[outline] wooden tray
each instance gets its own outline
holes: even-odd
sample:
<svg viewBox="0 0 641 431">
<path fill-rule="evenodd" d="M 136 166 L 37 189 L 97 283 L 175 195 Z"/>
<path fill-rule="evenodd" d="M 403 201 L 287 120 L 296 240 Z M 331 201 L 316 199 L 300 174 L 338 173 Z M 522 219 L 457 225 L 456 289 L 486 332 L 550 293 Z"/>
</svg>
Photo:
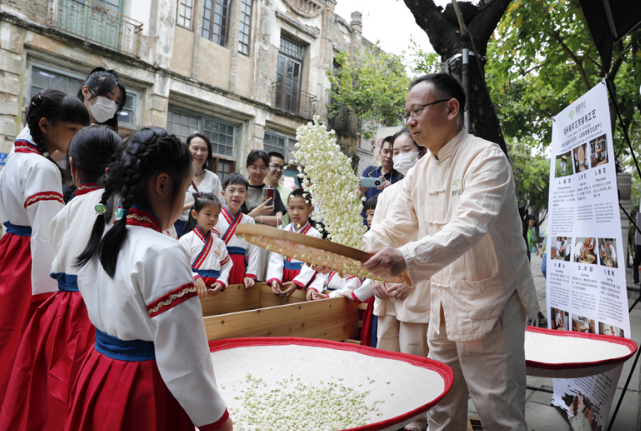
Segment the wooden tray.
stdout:
<svg viewBox="0 0 641 431">
<path fill-rule="evenodd" d="M 636 352 L 637 346 L 635 342 L 629 339 L 613 336 L 538 328 L 528 325 L 525 336 L 525 350 L 527 375 L 533 376 L 559 378 L 577 378 L 595 375 L 611 370 L 626 361 Z"/>
<path fill-rule="evenodd" d="M 312 265 L 323 266 L 341 273 L 375 280 L 402 283 L 412 286 L 409 274 L 405 273 L 400 277 L 389 279 L 383 279 L 370 273 L 361 267 L 361 263 L 365 262 L 371 258 L 373 254 L 325 240 L 272 227 L 262 225 L 240 224 L 236 230 L 236 235 L 251 243 L 271 251 Z"/>
</svg>

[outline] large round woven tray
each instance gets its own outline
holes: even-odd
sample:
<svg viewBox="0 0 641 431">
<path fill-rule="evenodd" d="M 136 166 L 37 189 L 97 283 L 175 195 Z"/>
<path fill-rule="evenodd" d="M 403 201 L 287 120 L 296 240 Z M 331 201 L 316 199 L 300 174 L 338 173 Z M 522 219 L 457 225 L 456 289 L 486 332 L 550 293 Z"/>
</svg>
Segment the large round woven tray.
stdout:
<svg viewBox="0 0 641 431">
<path fill-rule="evenodd" d="M 370 273 L 361 267 L 361 263 L 370 259 L 373 254 L 325 240 L 309 236 L 262 225 L 240 224 L 236 230 L 236 235 L 251 243 L 271 251 L 312 265 L 323 266 L 344 274 L 382 281 L 405 283 L 412 287 L 410 277 L 406 272 L 403 276 L 390 279 L 383 279 Z"/>
<path fill-rule="evenodd" d="M 413 421 L 441 400 L 451 389 L 454 378 L 452 370 L 442 363 L 418 356 L 381 350 L 352 344 L 323 340 L 300 338 L 240 338 L 213 341 L 209 343 L 218 387 L 229 409 L 242 409 L 242 402 L 236 399 L 243 391 L 243 382 L 247 373 L 266 382 L 266 392 L 294 374 L 305 384 L 319 385 L 340 381 L 342 385 L 358 390 L 369 390 L 366 400 L 369 405 L 382 399 L 384 403 L 378 405 L 379 410 L 366 425 L 350 428 L 351 430 L 394 431 Z"/>
<path fill-rule="evenodd" d="M 567 331 L 545 329 L 528 326 L 525 335 L 525 351 L 527 374 L 533 376 L 559 378 L 577 378 L 590 376 L 603 373 L 612 369 L 629 359 L 638 350 L 635 342 L 629 339 L 613 336 Z"/>
</svg>

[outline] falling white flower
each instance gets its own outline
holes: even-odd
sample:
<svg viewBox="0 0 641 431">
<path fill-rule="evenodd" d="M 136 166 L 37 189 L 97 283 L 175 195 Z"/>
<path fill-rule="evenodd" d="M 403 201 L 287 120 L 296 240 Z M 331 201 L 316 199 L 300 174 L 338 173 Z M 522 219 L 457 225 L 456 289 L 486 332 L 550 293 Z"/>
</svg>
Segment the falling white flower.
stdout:
<svg viewBox="0 0 641 431">
<path fill-rule="evenodd" d="M 308 123 L 297 128 L 297 150 L 294 154 L 295 159 L 306 167 L 301 176 L 304 189 L 311 193 L 313 202 L 321 211 L 313 216 L 315 220 L 322 220 L 326 226 L 329 237 L 333 242 L 360 249 L 364 247 L 363 234 L 367 231 L 361 216 L 362 206 L 361 201 L 358 197 L 358 180 L 351 167 L 351 159 L 341 152 L 333 130 L 328 131 L 326 127 L 319 122 L 319 116 L 314 116 L 314 123 Z"/>
</svg>

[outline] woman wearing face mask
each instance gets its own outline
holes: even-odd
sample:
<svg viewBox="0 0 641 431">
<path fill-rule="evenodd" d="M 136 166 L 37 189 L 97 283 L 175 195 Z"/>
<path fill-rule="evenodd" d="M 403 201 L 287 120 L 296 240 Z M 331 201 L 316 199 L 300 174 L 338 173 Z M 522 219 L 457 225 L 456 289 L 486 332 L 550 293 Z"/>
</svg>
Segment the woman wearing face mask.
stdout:
<svg viewBox="0 0 641 431">
<path fill-rule="evenodd" d="M 377 343 L 376 347 L 385 350 L 406 353 L 426 357 L 428 352 L 427 339 L 427 330 L 430 314 L 430 280 L 419 283 L 412 288 L 404 284 L 396 284 L 374 285 L 374 292 L 376 297 L 374 305 L 374 314 L 377 319 Z M 404 128 L 393 136 L 390 144 L 393 156 L 394 169 L 406 176 L 426 151 L 424 147 L 419 147 L 412 137 L 408 129 Z M 389 215 L 396 202 L 403 179 L 389 186 L 379 195 L 376 210 L 372 224 L 379 223 Z M 423 429 L 427 419 L 424 415 L 418 420 L 406 426 L 406 430 Z"/>
<path fill-rule="evenodd" d="M 77 97 L 83 101 L 89 112 L 91 123 L 95 123 L 105 125 L 118 132 L 118 118 L 120 111 L 124 108 L 127 98 L 125 86 L 120 82 L 119 76 L 115 70 L 108 70 L 103 67 L 97 67 L 92 70 L 81 88 L 78 92 Z"/>
</svg>

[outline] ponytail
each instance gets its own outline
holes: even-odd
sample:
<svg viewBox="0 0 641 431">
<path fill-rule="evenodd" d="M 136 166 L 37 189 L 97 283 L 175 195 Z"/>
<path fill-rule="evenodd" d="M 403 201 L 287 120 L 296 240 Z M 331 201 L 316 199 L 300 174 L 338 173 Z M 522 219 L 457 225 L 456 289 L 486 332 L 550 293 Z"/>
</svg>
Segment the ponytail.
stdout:
<svg viewBox="0 0 641 431">
<path fill-rule="evenodd" d="M 127 237 L 126 220 L 132 204 L 147 205 L 146 187 L 149 180 L 155 173 L 166 172 L 172 180 L 174 193 L 173 200 L 174 204 L 182 188 L 183 181 L 191 174 L 192 158 L 187 146 L 174 135 L 169 135 L 165 130 L 156 128 L 143 128 L 131 136 L 103 178 L 105 189 L 101 201 L 105 209 L 105 215 L 98 215 L 89 241 L 84 251 L 77 259 L 78 266 L 82 267 L 97 255 L 104 269 L 111 278 L 115 276 L 118 254 Z M 105 224 L 111 222 L 111 216 L 114 212 L 114 202 L 118 195 L 121 199 L 122 216 L 103 237 Z"/>
</svg>

